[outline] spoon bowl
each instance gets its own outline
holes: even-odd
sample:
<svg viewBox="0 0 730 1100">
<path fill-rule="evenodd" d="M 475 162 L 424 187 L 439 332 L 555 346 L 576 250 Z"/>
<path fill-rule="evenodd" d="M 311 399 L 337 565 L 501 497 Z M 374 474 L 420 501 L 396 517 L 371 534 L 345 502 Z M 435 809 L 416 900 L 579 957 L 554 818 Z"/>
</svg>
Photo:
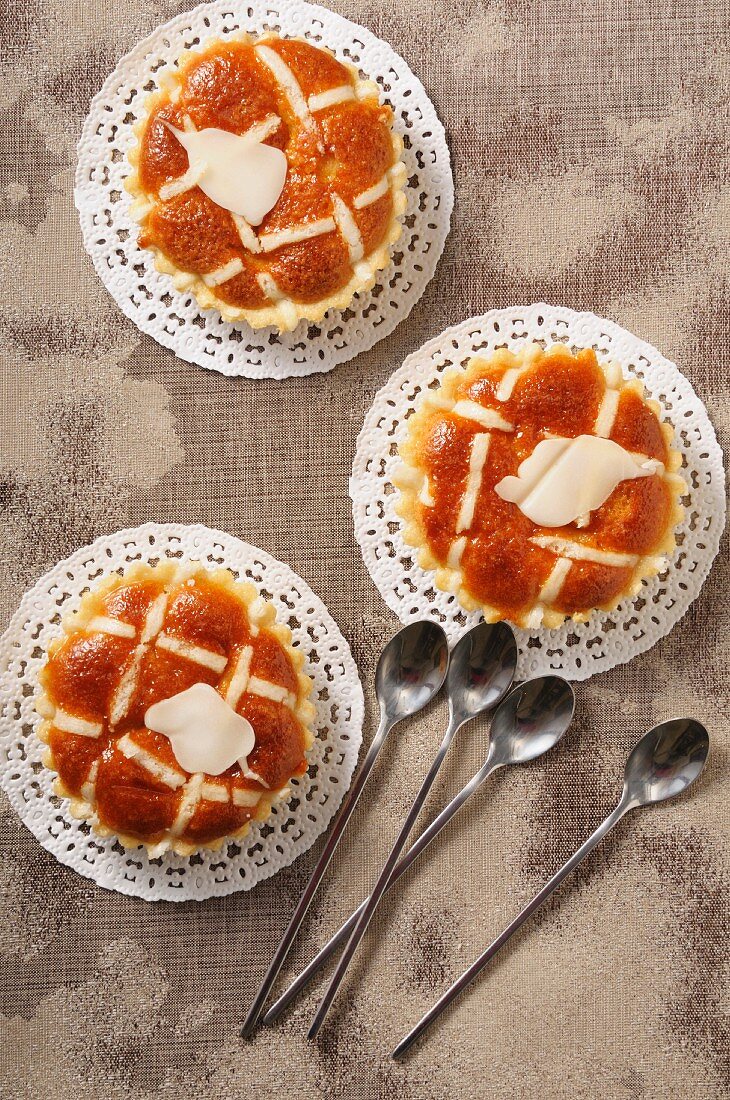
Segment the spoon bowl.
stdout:
<svg viewBox="0 0 730 1100">
<path fill-rule="evenodd" d="M 709 736 L 704 726 L 697 719 L 670 719 L 659 724 L 642 737 L 629 756 L 625 769 L 623 802 L 635 806 L 642 806 L 662 801 L 680 794 L 696 780 L 704 768 L 709 752 Z"/>
<path fill-rule="evenodd" d="M 241 1036 L 248 1039 L 252 1035 L 271 989 L 369 777 L 385 739 L 396 723 L 420 710 L 438 693 L 445 679 L 448 666 L 448 645 L 445 633 L 439 625 L 429 622 L 418 622 L 405 627 L 386 646 L 379 661 L 376 676 L 376 689 L 381 712 L 381 721 L 358 772 L 338 811 L 327 840 L 248 1012 L 241 1031 Z"/>
<path fill-rule="evenodd" d="M 406 626 L 391 639 L 381 654 L 376 671 L 376 692 L 383 714 L 392 724 L 414 714 L 428 704 L 441 688 L 446 677 L 449 659 L 447 638 L 441 626 L 431 621 L 419 621 Z"/>
<path fill-rule="evenodd" d="M 570 726 L 575 708 L 575 695 L 570 683 L 558 676 L 546 675 L 529 681 L 515 688 L 500 704 L 492 719 L 489 758 L 497 766 L 528 762 L 545 753 L 557 743 Z"/>
<path fill-rule="evenodd" d="M 505 622 L 489 623 L 482 622 L 465 634 L 453 649 L 449 665 L 448 682 L 449 703 L 453 725 L 460 725 L 479 714 L 496 706 L 508 692 L 513 682 L 517 661 L 517 645 L 513 632 Z"/>
<path fill-rule="evenodd" d="M 389 880 L 387 889 L 397 882 L 495 770 L 506 764 L 532 759 L 553 746 L 567 730 L 573 710 L 573 694 L 569 684 L 555 676 L 547 676 L 537 682 L 542 686 L 533 692 L 530 684 L 524 684 L 502 700 L 495 714 L 499 716 L 496 757 L 493 739 L 487 757 L 480 769 L 422 833 L 408 853 L 397 863 Z M 273 1006 L 265 1018 L 266 1023 L 272 1023 L 308 983 L 332 954 L 348 941 L 369 902 L 367 898 L 300 974 Z M 452 670 L 467 652 L 467 634 L 453 652 L 449 675 L 449 692 L 452 690 Z M 545 726 L 539 709 L 543 691 L 552 702 L 545 716 Z"/>
<path fill-rule="evenodd" d="M 422 808 L 457 730 L 468 721 L 492 706 L 508 691 L 516 667 L 517 651 L 515 639 L 509 627 L 505 623 L 490 624 L 480 623 L 460 639 L 450 660 L 448 678 L 449 700 L 449 723 L 433 762 L 418 791 L 369 897 L 356 918 L 353 930 L 309 1029 L 308 1036 L 312 1040 L 319 1032 L 355 953 L 382 898 L 388 887 L 409 835 Z M 438 680 L 438 687 L 442 681 L 439 636 L 425 632 L 417 639 L 419 657 L 418 674 L 427 690 Z M 408 696 L 400 683 L 394 686 L 393 698 L 397 707 L 408 706 Z M 403 668 L 404 657 L 401 650 L 400 663 Z M 426 629 L 431 623 L 417 624 Z M 392 688 L 386 679 L 383 686 Z"/>
<path fill-rule="evenodd" d="M 510 923 L 439 999 L 393 1051 L 393 1058 L 400 1058 L 456 998 L 466 989 L 525 922 L 625 816 L 631 810 L 676 796 L 692 784 L 702 772 L 709 752 L 709 736 L 703 725 L 693 718 L 667 720 L 649 731 L 636 745 L 626 763 L 622 797 L 616 807 Z M 555 711 L 555 730 L 568 708 L 572 715 L 572 705 L 568 697 L 560 700 L 560 685 L 570 686 L 556 677 L 544 677 L 555 682 L 540 689 L 536 680 L 515 690 L 499 708 L 493 722 L 493 732 L 499 718 L 499 735 L 504 742 L 502 751 L 527 752 L 526 732 L 531 728 L 529 694 L 517 702 L 524 688 L 546 692 L 545 700 Z M 510 736 L 510 714 L 520 731 L 515 739 Z"/>
</svg>

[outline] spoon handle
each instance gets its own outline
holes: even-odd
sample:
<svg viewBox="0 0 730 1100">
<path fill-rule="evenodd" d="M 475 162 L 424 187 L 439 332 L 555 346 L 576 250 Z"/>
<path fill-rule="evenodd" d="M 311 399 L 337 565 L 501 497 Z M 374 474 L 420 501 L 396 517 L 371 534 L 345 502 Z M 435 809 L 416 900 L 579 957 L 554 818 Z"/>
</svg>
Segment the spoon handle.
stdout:
<svg viewBox="0 0 730 1100">
<path fill-rule="evenodd" d="M 456 997 L 470 984 L 529 917 L 540 907 L 559 885 L 602 840 L 632 806 L 623 799 L 594 832 L 533 898 L 505 929 L 443 995 L 394 1049 L 392 1057 L 397 1058 L 403 1055 L 419 1037 L 441 1014 Z"/>
<path fill-rule="evenodd" d="M 252 1035 L 264 1004 L 327 868 L 365 785 L 387 734 L 395 723 L 384 715 L 356 778 L 341 806 L 324 848 L 299 901 L 247 1015 L 241 1030 L 242 1037 L 248 1038 Z"/>
<path fill-rule="evenodd" d="M 445 734 L 435 758 L 422 784 L 372 891 L 357 919 L 355 926 L 315 1015 L 308 1033 L 308 1038 L 315 1038 L 321 1027 L 358 946 L 387 887 L 399 858 L 444 759 L 458 724 L 452 720 Z"/>
<path fill-rule="evenodd" d="M 497 767 L 488 760 L 485 764 L 424 831 L 418 838 L 405 856 L 397 863 L 385 889 L 389 891 L 446 826 L 469 798 Z M 271 1007 L 263 1019 L 266 1025 L 272 1024 L 307 985 L 313 976 L 349 937 L 368 901 L 367 897 Z"/>
</svg>

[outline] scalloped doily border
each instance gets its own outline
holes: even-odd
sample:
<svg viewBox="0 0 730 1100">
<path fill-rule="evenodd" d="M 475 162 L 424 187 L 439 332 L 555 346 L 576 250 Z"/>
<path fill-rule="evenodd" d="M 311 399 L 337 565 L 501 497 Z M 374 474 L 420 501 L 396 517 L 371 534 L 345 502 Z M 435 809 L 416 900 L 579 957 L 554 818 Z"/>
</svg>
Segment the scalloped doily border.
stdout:
<svg viewBox="0 0 730 1100">
<path fill-rule="evenodd" d="M 432 278 L 448 234 L 454 198 L 449 152 L 444 130 L 421 82 L 393 49 L 369 31 L 320 6 L 299 0 L 252 0 L 237 13 L 226 0 L 216 0 L 179 15 L 157 29 L 123 57 L 94 98 L 79 141 L 74 195 L 86 248 L 102 281 L 123 312 L 138 328 L 188 362 L 232 376 L 283 378 L 328 371 L 374 346 L 407 317 Z M 138 227 L 128 212 L 133 200 L 122 184 L 130 170 L 125 153 L 135 140 L 132 132 L 146 94 L 153 87 L 156 68 L 173 62 L 183 49 L 204 37 L 224 36 L 238 29 L 275 30 L 289 36 L 302 36 L 325 45 L 379 84 L 395 115 L 395 128 L 405 140 L 407 210 L 401 219 L 403 230 L 388 268 L 379 274 L 374 289 L 357 297 L 345 311 L 330 311 L 318 325 L 302 320 L 291 333 L 281 334 L 270 328 L 255 331 L 243 322 L 226 323 L 215 311 L 203 311 L 191 294 L 176 291 L 169 277 L 156 271 L 152 253 L 136 244 Z"/>
<path fill-rule="evenodd" d="M 415 562 L 415 552 L 402 538 L 402 521 L 394 509 L 398 494 L 392 482 L 392 471 L 399 460 L 396 447 L 405 434 L 408 413 L 418 397 L 448 367 L 463 365 L 476 353 L 521 344 L 527 340 L 560 341 L 574 347 L 594 346 L 599 356 L 620 362 L 624 372 L 641 377 L 650 395 L 659 400 L 675 427 L 675 446 L 684 454 L 685 466 L 679 471 L 689 482 L 689 499 L 683 522 L 677 527 L 678 546 L 666 571 L 644 583 L 639 593 L 612 612 L 596 612 L 587 623 L 567 622 L 557 629 L 515 630 L 520 652 L 517 675 L 521 679 L 556 671 L 572 680 L 581 680 L 625 662 L 650 648 L 680 620 L 696 597 L 718 551 L 725 520 L 725 479 L 722 454 L 707 411 L 684 375 L 653 347 L 614 323 L 591 314 L 540 303 L 493 310 L 449 328 L 410 355 L 377 394 L 359 433 L 350 486 L 355 532 L 367 569 L 385 602 L 404 624 L 425 616 L 439 621 L 452 639 L 480 620 L 480 614 L 463 611 L 454 595 L 436 590 L 433 577 Z"/>
<path fill-rule="evenodd" d="M 0 781 L 19 817 L 47 850 L 63 863 L 104 887 L 149 900 L 200 900 L 249 888 L 293 862 L 326 830 L 351 782 L 362 738 L 364 700 L 358 672 L 346 641 L 323 603 L 297 574 L 272 556 L 228 534 L 204 526 L 150 523 L 101 537 L 51 568 L 24 596 L 0 642 L 2 705 L 0 709 Z M 291 797 L 276 804 L 267 821 L 253 824 L 247 836 L 226 842 L 219 851 L 203 850 L 187 858 L 169 852 L 151 861 L 143 847 L 127 850 L 113 837 L 102 839 L 68 813 L 67 804 L 52 793 L 53 773 L 40 763 L 44 746 L 34 732 L 41 720 L 34 708 L 35 675 L 43 663 L 48 641 L 59 632 L 61 615 L 77 606 L 81 596 L 100 575 L 140 560 L 153 562 L 163 557 L 196 559 L 211 567 L 223 566 L 253 582 L 275 605 L 278 618 L 292 629 L 294 645 L 307 653 L 304 671 L 314 680 L 312 698 L 317 710 L 308 773 L 290 782 Z"/>
</svg>

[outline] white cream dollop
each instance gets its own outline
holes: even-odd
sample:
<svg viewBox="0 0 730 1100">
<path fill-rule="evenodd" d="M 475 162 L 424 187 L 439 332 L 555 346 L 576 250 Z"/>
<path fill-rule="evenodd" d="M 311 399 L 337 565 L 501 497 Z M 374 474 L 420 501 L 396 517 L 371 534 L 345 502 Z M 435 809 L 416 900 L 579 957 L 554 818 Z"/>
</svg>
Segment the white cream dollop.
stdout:
<svg viewBox="0 0 730 1100">
<path fill-rule="evenodd" d="M 144 716 L 145 726 L 168 737 L 178 763 L 188 772 L 219 775 L 237 762 L 247 771 L 246 758 L 255 745 L 255 732 L 247 719 L 240 715 L 208 684 L 196 683 L 184 691 L 150 706 Z"/>
<path fill-rule="evenodd" d="M 561 527 L 587 515 L 605 502 L 621 481 L 652 476 L 661 465 L 657 460 L 648 460 L 639 464 L 629 452 L 612 440 L 596 436 L 582 435 L 572 439 L 560 437 L 544 439 L 536 446 L 532 454 L 519 465 L 517 476 L 505 477 L 495 485 L 495 492 L 503 499 L 517 504 L 521 511 L 536 524 L 546 527 Z"/>
<path fill-rule="evenodd" d="M 287 170 L 287 157 L 281 150 L 263 143 L 259 134 L 254 133 L 238 135 L 216 128 L 207 128 L 197 131 L 180 131 L 168 123 L 168 128 L 187 151 L 190 166 L 199 165 L 202 173 L 197 182 L 202 191 L 218 205 L 244 218 L 251 226 L 258 226 L 279 199 L 284 186 Z"/>
</svg>

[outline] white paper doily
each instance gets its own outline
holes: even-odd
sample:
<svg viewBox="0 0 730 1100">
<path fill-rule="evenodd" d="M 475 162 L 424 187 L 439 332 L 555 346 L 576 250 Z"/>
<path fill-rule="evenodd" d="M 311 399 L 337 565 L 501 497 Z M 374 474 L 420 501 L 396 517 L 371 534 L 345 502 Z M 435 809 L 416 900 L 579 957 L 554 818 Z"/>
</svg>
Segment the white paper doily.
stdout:
<svg viewBox="0 0 730 1100">
<path fill-rule="evenodd" d="M 0 642 L 0 780 L 16 812 L 41 843 L 63 863 L 105 887 L 150 900 L 199 900 L 247 889 L 293 862 L 326 829 L 348 788 L 361 745 L 364 702 L 359 678 L 349 647 L 321 600 L 291 569 L 264 552 L 229 535 L 200 525 L 147 524 L 103 537 L 57 564 L 26 593 Z M 249 834 L 215 852 L 203 851 L 187 858 L 170 853 L 151 861 L 144 848 L 127 850 L 114 838 L 101 839 L 67 813 L 65 801 L 52 795 L 53 774 L 41 764 L 43 746 L 34 731 L 40 720 L 35 712 L 33 694 L 49 641 L 59 633 L 61 615 L 76 608 L 83 593 L 105 572 L 119 570 L 136 561 L 184 558 L 212 567 L 227 567 L 240 579 L 250 580 L 276 607 L 277 617 L 293 631 L 293 645 L 307 654 L 304 670 L 313 680 L 312 700 L 316 706 L 315 741 L 308 753 L 308 773 L 290 781 L 292 793 L 288 801 L 275 804 L 272 814 L 264 823 L 252 822 Z"/>
<path fill-rule="evenodd" d="M 123 312 L 143 331 L 187 361 L 233 376 L 283 378 L 327 371 L 365 351 L 387 335 L 410 313 L 433 275 L 448 233 L 453 203 L 453 182 L 444 130 L 420 81 L 391 47 L 361 27 L 324 8 L 297 0 L 249 0 L 244 6 L 217 0 L 182 14 L 157 29 L 121 60 L 93 101 L 79 140 L 75 192 L 85 246 L 101 279 Z M 156 272 L 152 254 L 137 245 L 138 226 L 128 215 L 132 199 L 122 184 L 130 171 L 126 153 L 135 140 L 132 132 L 158 69 L 207 38 L 222 37 L 241 29 L 253 32 L 278 31 L 288 37 L 299 36 L 325 46 L 378 83 L 395 116 L 395 127 L 405 141 L 404 157 L 408 178 L 402 236 L 395 244 L 390 266 L 381 273 L 374 290 L 355 298 L 348 311 L 330 311 L 318 325 L 303 320 L 292 333 L 278 334 L 272 327 L 254 331 L 244 323 L 225 323 L 217 313 L 201 309 L 192 295 L 174 290 L 170 277 Z"/>
<path fill-rule="evenodd" d="M 560 307 L 539 304 L 492 311 L 452 327 L 409 356 L 376 396 L 359 436 L 350 485 L 355 531 L 367 567 L 385 602 L 403 623 L 427 617 L 440 621 L 452 639 L 479 620 L 479 613 L 466 613 L 454 595 L 436 590 L 433 576 L 415 562 L 415 551 L 402 540 L 402 521 L 395 510 L 398 495 L 391 478 L 398 461 L 397 445 L 404 438 L 408 419 L 420 394 L 450 366 L 465 366 L 474 354 L 533 340 L 594 348 L 599 356 L 620 363 L 625 373 L 640 376 L 649 394 L 660 402 L 675 427 L 675 446 L 684 453 L 685 464 L 681 472 L 689 487 L 684 520 L 678 529 L 678 546 L 668 570 L 646 582 L 635 598 L 623 602 L 613 613 L 595 613 L 587 623 L 567 622 L 558 629 L 515 630 L 520 652 L 517 675 L 520 679 L 555 671 L 572 680 L 582 680 L 627 661 L 650 648 L 678 622 L 698 594 L 718 549 L 725 521 L 725 482 L 721 451 L 706 410 L 686 378 L 654 348 L 608 320 Z"/>
</svg>

